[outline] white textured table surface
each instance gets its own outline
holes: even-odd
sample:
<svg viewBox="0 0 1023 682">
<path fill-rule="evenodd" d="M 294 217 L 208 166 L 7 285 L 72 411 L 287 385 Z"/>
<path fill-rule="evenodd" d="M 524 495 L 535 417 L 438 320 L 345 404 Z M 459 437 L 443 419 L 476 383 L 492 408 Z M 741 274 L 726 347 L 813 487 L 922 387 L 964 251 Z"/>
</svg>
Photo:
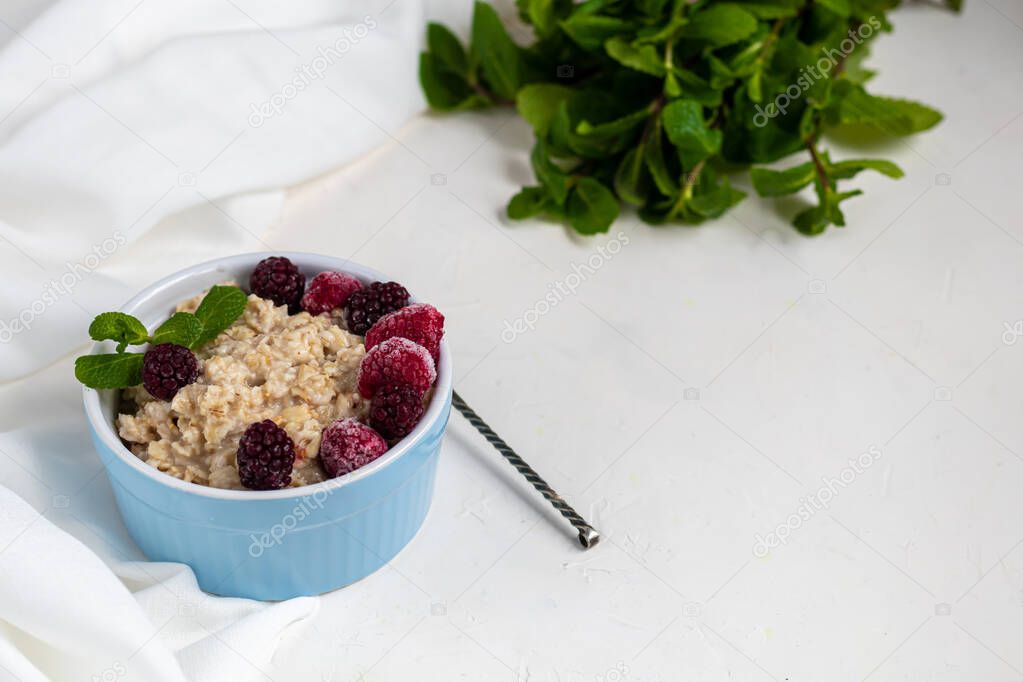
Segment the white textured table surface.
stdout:
<svg viewBox="0 0 1023 682">
<path fill-rule="evenodd" d="M 867 195 L 846 205 L 850 227 L 807 240 L 788 227 L 786 210 L 752 198 L 722 220 L 699 228 L 649 228 L 628 214 L 605 236 L 583 241 L 548 223 L 508 224 L 502 206 L 519 185 L 530 182 L 527 126 L 508 113 L 424 116 L 394 134 L 396 141 L 359 164 L 293 192 L 284 221 L 262 238 L 275 248 L 339 254 L 395 274 L 446 314 L 460 393 L 604 534 L 600 546 L 583 554 L 566 526 L 459 416 L 452 414 L 432 510 L 422 531 L 388 568 L 323 600 L 323 609 L 302 637 L 286 639 L 269 674 L 274 680 L 806 680 L 1023 680 L 1023 321 L 1023 253 L 1018 164 L 1023 150 L 1023 5 L 1012 0 L 969 0 L 961 18 L 916 3 L 895 14 L 896 34 L 879 40 L 872 61 L 882 72 L 873 90 L 918 98 L 943 109 L 948 119 L 932 133 L 876 150 L 902 164 L 908 176 L 897 182 L 871 176 L 857 182 Z M 119 525 L 106 481 L 97 479 L 87 523 Z M 530 319 L 533 328 L 514 336 L 505 324 Z M 785 541 L 769 551 L 757 544 L 781 536 Z M 88 537 L 69 517 L 62 526 Z M 538 303 L 557 290 L 556 305 Z M 855 153 L 834 145 L 836 158 Z"/>
</svg>

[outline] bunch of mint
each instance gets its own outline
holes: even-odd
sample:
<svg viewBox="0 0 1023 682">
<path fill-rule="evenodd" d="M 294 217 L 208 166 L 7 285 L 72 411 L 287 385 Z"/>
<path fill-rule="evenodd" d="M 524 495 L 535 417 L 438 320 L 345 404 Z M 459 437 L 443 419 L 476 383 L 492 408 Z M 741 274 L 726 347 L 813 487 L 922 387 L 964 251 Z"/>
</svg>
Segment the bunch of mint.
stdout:
<svg viewBox="0 0 1023 682">
<path fill-rule="evenodd" d="M 870 94 L 864 86 L 874 74 L 862 66 L 870 41 L 892 28 L 886 15 L 900 0 L 584 0 L 517 0 L 519 15 L 532 29 L 536 40 L 525 47 L 513 41 L 492 6 L 479 1 L 475 6 L 468 49 L 445 26 L 429 24 L 428 49 L 420 58 L 420 80 L 430 106 L 446 111 L 514 104 L 537 136 L 531 160 L 538 185 L 525 188 L 511 199 L 507 212 L 514 220 L 541 215 L 565 222 L 582 234 L 604 233 L 619 215 L 620 202 L 632 203 L 647 223 L 697 223 L 720 216 L 746 195 L 730 185 L 728 175 L 750 168 L 753 188 L 763 197 L 793 194 L 813 184 L 818 202 L 795 215 L 793 224 L 808 236 L 846 223 L 839 205 L 861 191 L 839 189 L 839 184 L 868 169 L 897 179 L 903 172 L 891 161 L 872 159 L 833 160 L 819 143 L 823 132 L 846 126 L 885 136 L 905 136 L 930 128 L 942 120 L 939 112 L 916 102 Z M 759 166 L 799 153 L 807 161 L 780 171 Z M 956 11 L 962 0 L 945 0 Z"/>
<path fill-rule="evenodd" d="M 208 292 L 194 313 L 176 312 L 150 335 L 140 320 L 123 312 L 105 312 L 97 316 L 89 326 L 89 336 L 96 341 L 112 340 L 118 343 L 114 353 L 79 356 L 75 363 L 75 376 L 83 385 L 98 389 L 124 388 L 140 384 L 144 353 L 125 352 L 128 345 L 172 343 L 193 350 L 214 339 L 237 320 L 246 308 L 248 297 L 240 288 L 232 286 L 214 286 Z"/>
</svg>

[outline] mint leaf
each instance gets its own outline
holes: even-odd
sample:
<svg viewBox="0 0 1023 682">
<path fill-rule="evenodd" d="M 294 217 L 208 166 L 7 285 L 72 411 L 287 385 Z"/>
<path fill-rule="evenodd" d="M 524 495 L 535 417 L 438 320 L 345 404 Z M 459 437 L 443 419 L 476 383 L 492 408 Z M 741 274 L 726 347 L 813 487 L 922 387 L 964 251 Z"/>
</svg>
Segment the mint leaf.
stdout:
<svg viewBox="0 0 1023 682">
<path fill-rule="evenodd" d="M 183 312 L 177 312 L 157 328 L 152 337 L 152 344 L 170 343 L 190 348 L 194 348 L 198 340 L 202 337 L 204 328 L 203 322 L 194 314 Z"/>
<path fill-rule="evenodd" d="M 232 325 L 242 314 L 247 306 L 248 296 L 239 287 L 218 285 L 211 288 L 200 304 L 195 312 L 195 316 L 200 320 L 203 326 L 201 335 L 191 345 L 192 349 L 198 347 L 214 339 L 223 331 Z"/>
<path fill-rule="evenodd" d="M 510 200 L 507 210 L 509 218 L 516 220 L 521 220 L 541 214 L 547 207 L 549 200 L 549 196 L 543 188 L 537 187 L 525 187 Z"/>
<path fill-rule="evenodd" d="M 444 67 L 438 58 L 429 53 L 422 53 L 420 57 L 419 70 L 419 78 L 428 103 L 433 109 L 447 111 L 466 109 L 483 106 L 488 102 L 474 93 L 470 85 L 463 77 Z"/>
<path fill-rule="evenodd" d="M 516 98 L 518 112 L 533 128 L 538 137 L 545 136 L 562 102 L 566 102 L 573 94 L 571 89 L 560 85 L 552 84 L 529 84 L 520 89 Z"/>
<path fill-rule="evenodd" d="M 605 42 L 605 49 L 608 55 L 623 65 L 631 69 L 655 76 L 662 76 L 667 72 L 663 60 L 655 48 L 651 45 L 646 45 L 631 43 L 620 37 L 614 37 Z"/>
<path fill-rule="evenodd" d="M 614 36 L 627 31 L 630 27 L 630 23 L 618 18 L 577 12 L 560 23 L 562 30 L 578 45 L 588 51 L 597 51 L 602 49 L 606 41 Z"/>
<path fill-rule="evenodd" d="M 459 39 L 448 29 L 442 25 L 430 22 L 427 27 L 427 45 L 430 53 L 440 66 L 447 69 L 456 74 L 467 77 L 468 73 L 468 57 Z"/>
<path fill-rule="evenodd" d="M 124 388 L 138 385 L 141 381 L 141 372 L 144 354 L 140 353 L 116 353 L 110 354 L 89 355 L 77 357 L 75 364 L 75 375 L 78 381 L 91 388 L 102 389 Z"/>
<path fill-rule="evenodd" d="M 632 130 L 648 119 L 650 113 L 648 109 L 642 109 L 604 123 L 593 124 L 586 120 L 581 121 L 576 128 L 576 132 L 580 135 L 598 139 L 607 139 L 619 136 Z"/>
<path fill-rule="evenodd" d="M 899 179 L 905 175 L 899 166 L 890 161 L 878 159 L 851 159 L 827 165 L 828 176 L 837 179 L 850 179 L 863 170 L 873 170 L 894 179 Z"/>
<path fill-rule="evenodd" d="M 474 62 L 479 64 L 484 77 L 495 94 L 508 100 L 514 100 L 522 79 L 522 61 L 519 48 L 509 36 L 495 10 L 485 3 L 479 1 L 475 3 L 472 24 L 472 46 Z"/>
<path fill-rule="evenodd" d="M 576 231 L 586 235 L 606 232 L 618 215 L 619 205 L 617 200 L 609 189 L 598 181 L 591 177 L 583 177 L 576 185 L 569 196 L 566 207 L 566 211 L 570 224 Z"/>
<path fill-rule="evenodd" d="M 559 168 L 550 160 L 546 143 L 539 139 L 536 144 L 531 155 L 532 166 L 537 179 L 558 205 L 564 204 L 569 190 L 569 176 Z"/>
<path fill-rule="evenodd" d="M 862 86 L 844 81 L 835 87 L 833 95 L 834 100 L 825 111 L 826 121 L 833 125 L 861 124 L 869 126 L 883 133 L 898 136 L 905 136 L 929 129 L 942 120 L 942 114 L 922 104 L 908 100 L 877 96 L 867 93 Z"/>
<path fill-rule="evenodd" d="M 615 192 L 621 200 L 640 207 L 645 203 L 649 190 L 649 182 L 645 167 L 643 153 L 643 147 L 635 147 L 626 154 L 615 173 L 614 182 Z"/>
<path fill-rule="evenodd" d="M 668 138 L 678 149 L 680 156 L 687 167 L 691 167 L 719 151 L 722 143 L 722 131 L 709 128 L 704 118 L 702 105 L 692 99 L 675 100 L 665 107 L 662 113 L 663 126 Z"/>
<path fill-rule="evenodd" d="M 684 37 L 704 41 L 715 47 L 725 46 L 742 40 L 756 31 L 758 23 L 755 17 L 736 5 L 724 4 L 718 4 L 709 6 L 693 15 L 688 23 L 681 28 L 680 35 Z"/>
<path fill-rule="evenodd" d="M 97 316 L 90 325 L 88 332 L 91 338 L 96 341 L 111 340 L 118 342 L 117 353 L 123 352 L 127 345 L 131 345 L 145 343 L 149 337 L 147 329 L 139 320 L 132 316 L 121 312 L 105 312 Z"/>
<path fill-rule="evenodd" d="M 776 197 L 795 193 L 811 184 L 815 178 L 815 170 L 813 162 L 811 161 L 781 171 L 777 171 L 764 168 L 753 168 L 750 172 L 753 185 L 758 194 L 765 197 Z"/>
</svg>

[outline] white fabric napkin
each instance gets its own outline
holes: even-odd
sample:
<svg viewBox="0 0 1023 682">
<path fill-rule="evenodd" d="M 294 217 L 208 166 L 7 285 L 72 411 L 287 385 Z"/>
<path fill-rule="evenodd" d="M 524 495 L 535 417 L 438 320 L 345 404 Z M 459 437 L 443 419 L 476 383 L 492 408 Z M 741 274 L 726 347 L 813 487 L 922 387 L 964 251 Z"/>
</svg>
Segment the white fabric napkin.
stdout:
<svg viewBox="0 0 1023 682">
<path fill-rule="evenodd" d="M 17 0 L 0 8 L 0 369 L 0 669 L 0 680 L 243 681 L 261 679 L 282 635 L 294 631 L 316 611 L 318 599 L 298 599 L 274 605 L 203 595 L 187 566 L 142 562 L 118 519 L 103 472 L 87 438 L 79 391 L 71 374 L 71 358 L 84 344 L 86 327 L 94 314 L 117 306 L 143 286 L 181 267 L 222 255 L 291 246 L 265 244 L 263 235 L 278 217 L 286 188 L 352 161 L 389 139 L 423 103 L 416 80 L 416 57 L 424 27 L 420 0 Z"/>
<path fill-rule="evenodd" d="M 92 315 L 123 301 L 143 285 L 186 264 L 241 251 L 269 249 L 259 235 L 276 219 L 283 189 L 355 159 L 391 136 L 423 104 L 416 78 L 417 55 L 424 26 L 419 0 L 136 0 L 60 0 L 16 34 L 10 34 L 0 53 L 0 273 L 0 382 L 28 374 L 72 350 Z M 163 218 L 187 210 L 188 234 L 167 233 L 155 244 L 137 249 L 138 239 Z"/>
</svg>

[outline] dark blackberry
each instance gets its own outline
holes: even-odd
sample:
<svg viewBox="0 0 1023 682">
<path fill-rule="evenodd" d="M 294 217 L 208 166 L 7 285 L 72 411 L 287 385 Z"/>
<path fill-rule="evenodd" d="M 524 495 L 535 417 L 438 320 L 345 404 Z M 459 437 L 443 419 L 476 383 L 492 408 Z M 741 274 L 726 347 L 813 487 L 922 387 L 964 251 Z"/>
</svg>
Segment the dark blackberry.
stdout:
<svg viewBox="0 0 1023 682">
<path fill-rule="evenodd" d="M 409 385 L 393 385 L 379 389 L 371 402 L 369 421 L 371 426 L 385 438 L 392 441 L 402 438 L 412 431 L 424 413 L 422 393 Z"/>
<path fill-rule="evenodd" d="M 198 362 L 196 356 L 188 349 L 177 344 L 164 343 L 152 347 L 145 353 L 142 370 L 143 385 L 152 396 L 160 400 L 171 400 L 181 388 L 194 382 L 198 376 Z"/>
<path fill-rule="evenodd" d="M 241 437 L 236 455 L 237 467 L 242 485 L 253 490 L 272 490 L 284 488 L 290 484 L 295 455 L 294 443 L 285 430 L 268 419 L 250 425 Z"/>
<path fill-rule="evenodd" d="M 287 305 L 290 313 L 296 313 L 301 309 L 300 304 L 305 288 L 305 278 L 298 269 L 289 259 L 282 257 L 268 257 L 257 264 L 250 277 L 250 291 L 260 297 L 273 301 L 275 305 Z"/>
<path fill-rule="evenodd" d="M 349 332 L 363 336 L 375 322 L 388 313 L 398 310 L 409 304 L 409 292 L 400 284 L 396 282 L 375 282 L 349 295 L 345 308 L 345 317 Z"/>
</svg>

